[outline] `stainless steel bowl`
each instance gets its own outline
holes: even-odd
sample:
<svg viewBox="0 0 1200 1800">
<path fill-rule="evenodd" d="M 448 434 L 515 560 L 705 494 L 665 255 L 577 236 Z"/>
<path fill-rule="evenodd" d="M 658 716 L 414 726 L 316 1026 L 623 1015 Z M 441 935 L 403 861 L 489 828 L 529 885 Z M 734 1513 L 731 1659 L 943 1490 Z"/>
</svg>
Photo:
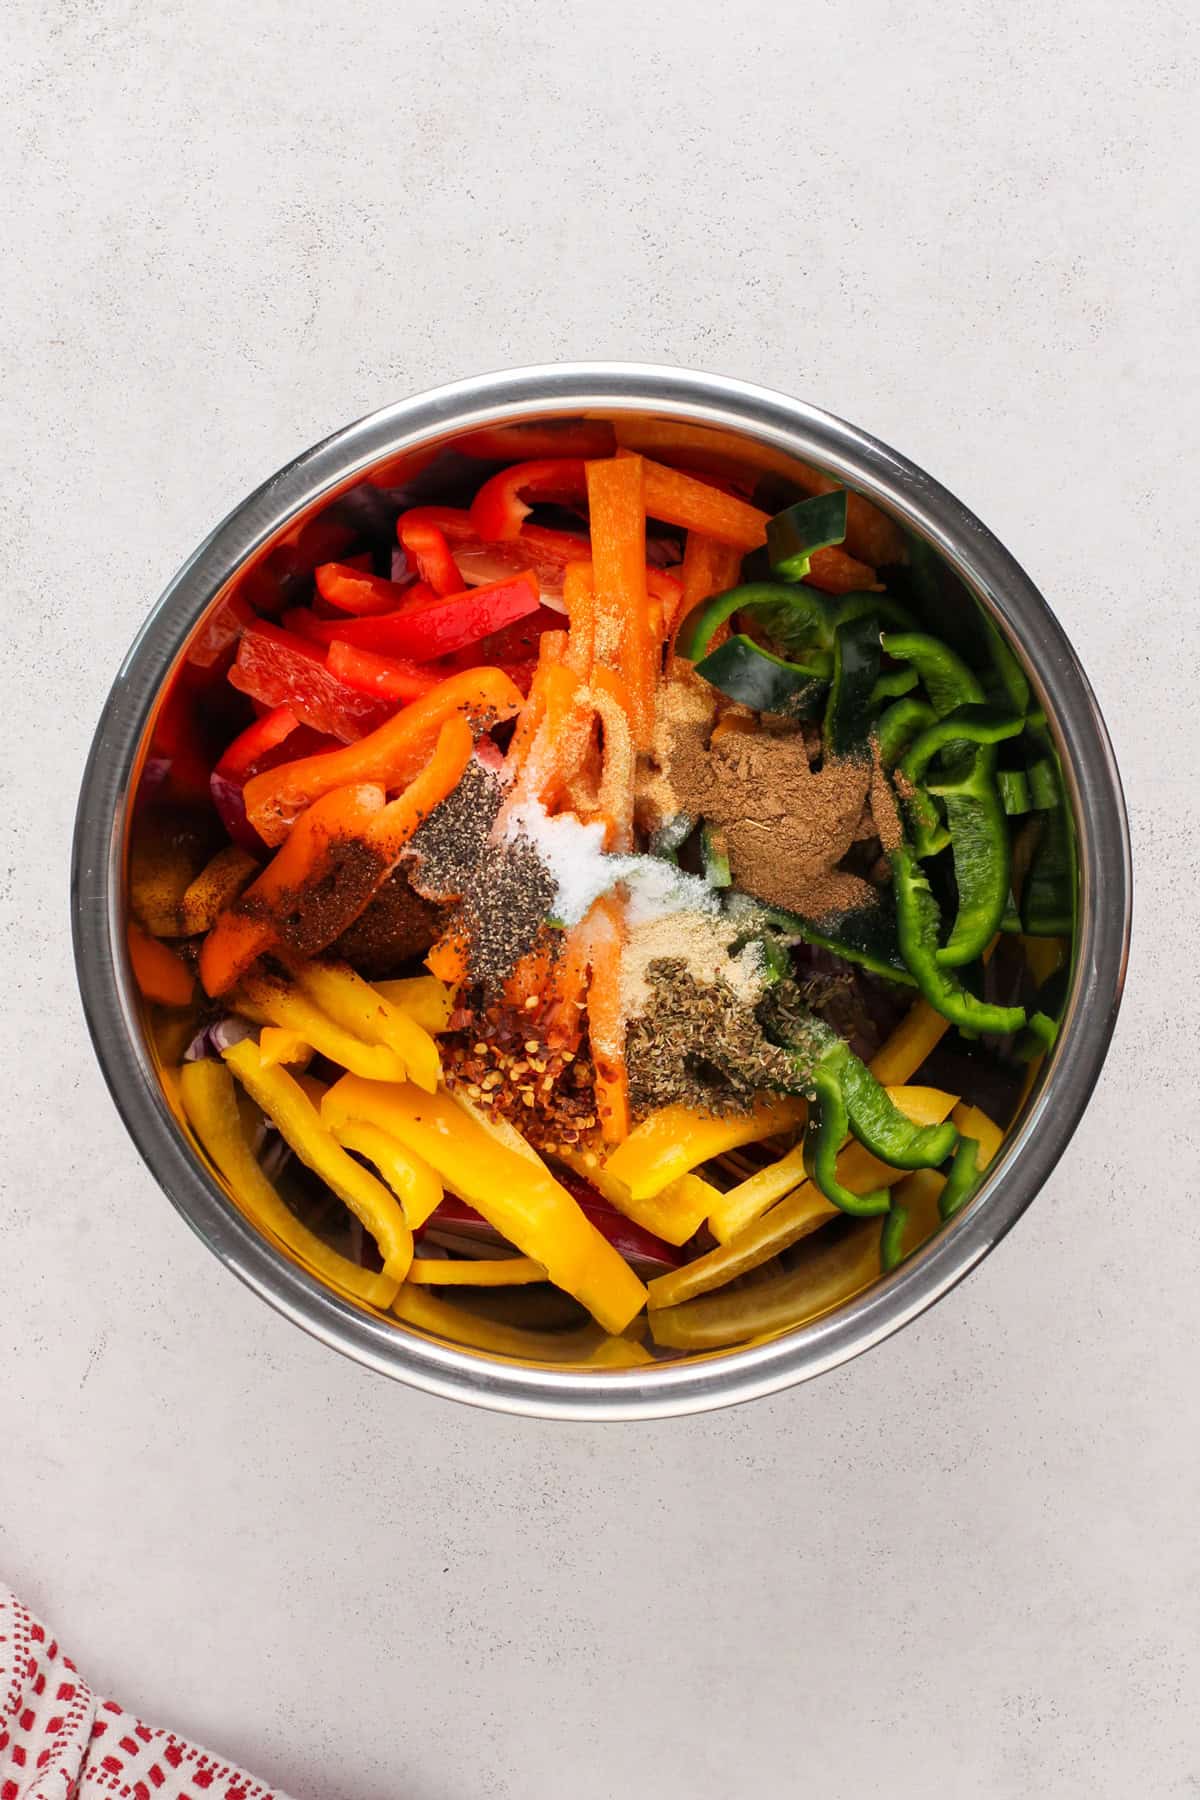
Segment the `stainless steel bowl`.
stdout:
<svg viewBox="0 0 1200 1800">
<path fill-rule="evenodd" d="M 139 1151 L 180 1213 L 221 1260 L 273 1306 L 320 1339 L 373 1369 L 437 1394 L 505 1411 L 581 1419 L 625 1419 L 689 1413 L 764 1395 L 834 1367 L 902 1327 L 960 1280 L 1012 1226 L 1052 1172 L 1083 1112 L 1105 1057 L 1123 986 L 1131 911 L 1129 838 L 1119 779 L 1101 714 L 1071 645 L 1039 592 L 1010 555 L 967 509 L 915 465 L 855 427 L 784 395 L 732 380 L 643 365 L 579 364 L 527 369 L 466 380 L 382 409 L 305 452 L 245 500 L 190 557 L 154 607 L 119 671 L 95 737 L 81 791 L 74 849 L 72 900 L 76 964 L 88 1022 L 105 1078 Z M 594 1371 L 481 1353 L 408 1330 L 340 1298 L 272 1246 L 245 1220 L 177 1120 L 163 1088 L 124 951 L 124 881 L 131 802 L 165 690 L 202 621 L 239 586 L 281 587 L 328 554 L 329 533 L 462 434 L 497 424 L 581 416 L 697 427 L 737 435 L 747 460 L 772 469 L 813 464 L 868 498 L 939 553 L 960 595 L 970 594 L 1008 636 L 1052 725 L 1078 842 L 1077 925 L 1069 993 L 1060 1040 L 1014 1123 L 980 1193 L 958 1219 L 899 1269 L 828 1314 L 759 1343 L 647 1366 Z"/>
</svg>

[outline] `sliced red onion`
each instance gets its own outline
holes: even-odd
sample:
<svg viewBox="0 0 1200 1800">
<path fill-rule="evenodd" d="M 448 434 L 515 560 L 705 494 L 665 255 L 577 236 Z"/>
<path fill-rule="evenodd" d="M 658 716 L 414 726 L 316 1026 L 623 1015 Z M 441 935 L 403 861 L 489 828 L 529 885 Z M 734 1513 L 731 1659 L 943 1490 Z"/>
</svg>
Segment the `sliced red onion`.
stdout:
<svg viewBox="0 0 1200 1800">
<path fill-rule="evenodd" d="M 220 1056 L 223 1051 L 255 1034 L 256 1028 L 243 1019 L 232 1015 L 223 1015 L 197 1033 L 186 1048 L 182 1061 L 187 1062 Z"/>
</svg>

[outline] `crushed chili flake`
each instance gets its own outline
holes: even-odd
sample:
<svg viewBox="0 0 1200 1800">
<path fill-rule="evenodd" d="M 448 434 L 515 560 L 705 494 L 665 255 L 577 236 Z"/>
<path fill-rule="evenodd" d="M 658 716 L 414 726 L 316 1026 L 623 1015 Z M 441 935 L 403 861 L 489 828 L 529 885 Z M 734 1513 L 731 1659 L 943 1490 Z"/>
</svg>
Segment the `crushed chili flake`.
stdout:
<svg viewBox="0 0 1200 1800">
<path fill-rule="evenodd" d="M 449 1086 L 463 1089 L 472 1100 L 514 1120 L 534 1146 L 551 1152 L 556 1145 L 573 1149 L 588 1142 L 597 1128 L 593 1068 L 585 1047 L 575 1051 L 557 1048 L 548 1043 L 528 1010 L 502 1003 L 467 1013 L 462 1027 L 441 1038 L 444 1078 Z"/>
</svg>

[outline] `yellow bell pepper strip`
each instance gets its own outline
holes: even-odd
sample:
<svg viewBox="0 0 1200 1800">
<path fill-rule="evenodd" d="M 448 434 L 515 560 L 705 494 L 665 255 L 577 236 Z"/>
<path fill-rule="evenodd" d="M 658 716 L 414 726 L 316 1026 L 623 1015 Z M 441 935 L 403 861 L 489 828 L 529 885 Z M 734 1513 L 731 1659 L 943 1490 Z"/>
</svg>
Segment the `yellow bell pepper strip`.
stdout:
<svg viewBox="0 0 1200 1800">
<path fill-rule="evenodd" d="M 373 1164 L 400 1201 L 407 1224 L 414 1231 L 424 1224 L 440 1204 L 444 1194 L 444 1185 L 439 1174 L 421 1157 L 377 1126 L 358 1120 L 346 1120 L 333 1127 L 333 1134 L 342 1147 L 366 1158 Z M 321 1107 L 324 1097 L 323 1093 L 316 1102 Z"/>
<path fill-rule="evenodd" d="M 464 1258 L 452 1259 L 427 1257 L 414 1259 L 409 1271 L 408 1281 L 419 1286 L 456 1286 L 491 1287 L 529 1285 L 547 1280 L 546 1270 L 528 1257 L 485 1259 Z"/>
<path fill-rule="evenodd" d="M 447 1090 L 454 1102 L 478 1128 L 490 1136 L 502 1147 L 543 1168 L 542 1159 L 531 1143 L 525 1138 L 506 1116 L 474 1102 L 460 1089 Z"/>
<path fill-rule="evenodd" d="M 267 1067 L 288 1064 L 306 1067 L 314 1052 L 311 1044 L 296 1031 L 276 1026 L 264 1026 L 260 1032 L 259 1047 L 263 1064 Z"/>
<path fill-rule="evenodd" d="M 697 1175 L 685 1174 L 656 1195 L 634 1199 L 627 1185 L 614 1177 L 594 1160 L 592 1154 L 561 1147 L 555 1153 L 556 1159 L 591 1184 L 601 1196 L 626 1217 L 669 1244 L 679 1246 L 689 1241 L 705 1221 L 720 1195 L 714 1186 Z"/>
<path fill-rule="evenodd" d="M 591 1367 L 630 1367 L 648 1365 L 656 1359 L 643 1345 L 624 1336 L 603 1338 L 582 1359 L 585 1365 Z"/>
<path fill-rule="evenodd" d="M 355 1298 L 382 1309 L 389 1308 L 398 1290 L 398 1281 L 391 1276 L 365 1270 L 330 1248 L 295 1217 L 264 1173 L 252 1153 L 244 1133 L 232 1075 L 224 1065 L 208 1058 L 185 1064 L 179 1072 L 180 1093 L 186 1118 L 199 1142 L 228 1185 L 241 1209 L 259 1230 L 276 1238 L 298 1261 L 332 1285 Z"/>
<path fill-rule="evenodd" d="M 224 1061 L 292 1148 L 293 1152 L 331 1188 L 374 1238 L 384 1262 L 384 1275 L 400 1283 L 405 1279 L 413 1256 L 413 1235 L 397 1199 L 338 1144 L 300 1084 L 283 1067 L 265 1068 L 256 1045 L 248 1038 L 224 1051 Z"/>
<path fill-rule="evenodd" d="M 802 1265 L 787 1273 L 736 1292 L 711 1294 L 669 1308 L 653 1310 L 649 1315 L 652 1338 L 659 1347 L 697 1351 L 718 1349 L 779 1334 L 835 1309 L 866 1287 L 878 1276 L 880 1231 L 878 1220 L 863 1220 L 838 1235 L 819 1233 L 803 1253 Z"/>
<path fill-rule="evenodd" d="M 758 1267 L 838 1215 L 838 1208 L 824 1197 L 812 1182 L 804 1182 L 713 1250 L 677 1270 L 651 1280 L 648 1290 L 650 1307 L 673 1305 L 721 1286 Z M 882 1186 L 890 1187 L 902 1182 L 906 1172 L 872 1157 L 860 1143 L 849 1141 L 839 1157 L 837 1167 L 838 1182 L 857 1195 Z M 890 1091 L 891 1100 L 916 1124 L 937 1125 L 951 1112 L 956 1097 L 929 1088 L 898 1088 Z M 794 1170 L 793 1152 L 781 1160 Z"/>
<path fill-rule="evenodd" d="M 979 1142 L 978 1167 L 985 1170 L 998 1151 L 1003 1141 L 1004 1133 L 983 1111 L 976 1106 L 960 1103 L 951 1116 L 962 1134 Z"/>
<path fill-rule="evenodd" d="M 982 1182 L 983 1174 L 997 1152 L 1003 1139 L 1003 1134 L 993 1121 L 977 1107 L 962 1105 L 954 1113 L 956 1124 L 961 1119 L 959 1148 L 952 1163 L 938 1202 L 939 1212 L 943 1221 L 948 1221 L 972 1199 Z"/>
<path fill-rule="evenodd" d="M 408 1078 L 430 1093 L 436 1089 L 441 1076 L 440 1056 L 434 1039 L 405 1012 L 393 1006 L 377 989 L 345 964 L 313 961 L 293 964 L 292 973 L 297 986 L 330 1018 L 357 1039 L 391 1049 L 406 1069 Z M 402 1077 L 380 1076 L 385 1079 Z"/>
<path fill-rule="evenodd" d="M 141 926 L 154 937 L 175 937 L 189 934 L 181 927 L 179 915 L 185 894 L 196 873 L 197 859 L 187 844 L 157 835 L 134 843 L 130 854 L 128 884 L 130 910 Z"/>
<path fill-rule="evenodd" d="M 648 1285 L 648 1303 L 651 1309 L 673 1306 L 723 1286 L 766 1263 L 793 1244 L 838 1216 L 838 1209 L 808 1181 L 726 1243 L 675 1270 L 653 1279 Z"/>
<path fill-rule="evenodd" d="M 649 1360 L 642 1347 L 619 1336 L 609 1337 L 592 1325 L 570 1332 L 539 1332 L 484 1318 L 438 1298 L 424 1286 L 404 1284 L 392 1304 L 393 1315 L 403 1323 L 428 1334 L 465 1347 L 519 1360 L 572 1365 L 591 1362 L 612 1345 L 613 1362 L 626 1365 Z"/>
<path fill-rule="evenodd" d="M 806 1180 L 802 1144 L 798 1144 L 780 1158 L 718 1196 L 708 1220 L 709 1230 L 719 1243 L 726 1244 L 776 1202 Z"/>
<path fill-rule="evenodd" d="M 607 1159 L 604 1167 L 609 1175 L 625 1184 L 635 1202 L 652 1196 L 714 1156 L 801 1126 L 806 1112 L 803 1100 L 788 1099 L 759 1102 L 752 1111 L 719 1119 L 681 1104 L 671 1104 L 649 1115 Z"/>
<path fill-rule="evenodd" d="M 895 1229 L 897 1237 L 897 1261 L 906 1260 L 937 1231 L 941 1223 L 938 1203 L 947 1179 L 936 1170 L 927 1169 L 914 1172 L 899 1183 L 894 1192 L 893 1207 L 885 1223 L 885 1228 L 899 1216 L 900 1224 Z"/>
<path fill-rule="evenodd" d="M 331 1126 L 353 1118 L 375 1123 L 418 1153 L 438 1171 L 448 1187 L 479 1212 L 505 1239 L 546 1268 L 550 1280 L 580 1301 L 606 1330 L 619 1333 L 645 1305 L 645 1287 L 540 1160 L 537 1164 L 507 1149 L 467 1115 L 443 1089 L 431 1097 L 409 1084 L 372 1082 L 347 1074 L 329 1090 L 323 1110 Z"/>
<path fill-rule="evenodd" d="M 196 982 L 190 971 L 174 951 L 144 930 L 134 919 L 127 924 L 127 942 L 130 964 L 136 985 L 145 999 L 169 1006 L 186 1006 L 192 1001 Z"/>
<path fill-rule="evenodd" d="M 258 1025 L 272 1025 L 298 1033 L 318 1052 L 346 1069 L 379 1080 L 403 1080 L 406 1066 L 393 1050 L 385 1046 L 366 1043 L 333 1020 L 304 993 L 274 977 L 247 977 L 229 998 L 234 1010 Z"/>
<path fill-rule="evenodd" d="M 254 857 L 236 844 L 230 844 L 217 853 L 187 887 L 179 904 L 180 935 L 190 936 L 209 932 L 221 914 L 260 872 L 260 866 Z"/>
<path fill-rule="evenodd" d="M 335 751 L 321 753 L 267 770 L 247 782 L 244 795 L 248 819 L 268 844 L 279 845 L 303 811 L 332 790 L 356 784 L 377 784 L 393 792 L 414 781 L 433 751 L 443 725 L 454 717 L 488 717 L 496 724 L 514 716 L 523 705 L 523 696 L 503 670 L 481 668 L 450 676 L 422 698 L 401 709 L 374 732 Z"/>
<path fill-rule="evenodd" d="M 868 1065 L 871 1072 L 883 1086 L 892 1087 L 908 1082 L 929 1056 L 949 1028 L 950 1021 L 939 1013 L 924 999 L 918 999 L 895 1030 Z"/>
<path fill-rule="evenodd" d="M 381 980 L 373 985 L 393 1007 L 399 1007 L 417 1025 L 433 1037 L 447 1030 L 454 1003 L 453 991 L 433 975 Z"/>
</svg>

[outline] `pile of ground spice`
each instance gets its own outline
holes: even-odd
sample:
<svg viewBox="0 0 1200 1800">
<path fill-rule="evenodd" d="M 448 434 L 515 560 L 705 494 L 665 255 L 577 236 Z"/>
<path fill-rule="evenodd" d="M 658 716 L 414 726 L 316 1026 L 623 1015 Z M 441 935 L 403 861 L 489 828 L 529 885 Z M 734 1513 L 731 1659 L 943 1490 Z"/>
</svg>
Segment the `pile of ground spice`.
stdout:
<svg viewBox="0 0 1200 1800">
<path fill-rule="evenodd" d="M 384 979 L 397 973 L 412 958 L 424 955 L 442 932 L 445 909 L 419 895 L 412 887 L 407 870 L 402 867 L 394 870 L 359 917 L 340 936 L 331 947 L 331 954 L 346 961 L 369 980 Z"/>
<path fill-rule="evenodd" d="M 646 971 L 651 1004 L 627 1020 L 625 1050 L 631 1110 L 639 1117 L 677 1101 L 717 1116 L 748 1111 L 763 1090 L 795 1092 L 800 1084 L 796 1056 L 769 1041 L 753 1005 L 742 999 L 724 979 L 699 982 L 681 958 L 659 958 Z"/>
<path fill-rule="evenodd" d="M 682 963 L 697 983 L 707 986 L 722 981 L 742 1004 L 754 1006 L 763 991 L 766 967 L 761 944 L 752 940 L 735 955 L 735 947 L 745 925 L 718 915 L 673 911 L 637 922 L 628 931 L 621 959 L 621 1008 L 626 1019 L 646 1011 L 652 1002 L 651 967 L 671 958 Z"/>
<path fill-rule="evenodd" d="M 509 832 L 501 842 L 493 836 L 505 790 L 499 777 L 476 759 L 469 763 L 456 789 L 436 809 L 413 836 L 408 850 L 417 863 L 410 880 L 419 893 L 432 900 L 455 903 L 445 929 L 466 939 L 468 981 L 481 986 L 488 997 L 494 996 L 537 938 L 555 900 L 556 884 L 527 834 Z"/>
<path fill-rule="evenodd" d="M 759 899 L 818 920 L 866 904 L 872 897 L 870 883 L 837 867 L 860 836 L 890 833 L 896 822 L 885 779 L 876 780 L 877 760 L 867 756 L 825 760 L 816 768 L 820 740 L 812 732 L 784 721 L 726 716 L 713 728 L 714 704 L 691 676 L 664 687 L 649 778 L 641 786 L 643 808 L 664 818 L 672 811 L 702 817 L 724 830 L 735 886 Z M 873 818 L 876 800 L 883 821 Z"/>
</svg>

